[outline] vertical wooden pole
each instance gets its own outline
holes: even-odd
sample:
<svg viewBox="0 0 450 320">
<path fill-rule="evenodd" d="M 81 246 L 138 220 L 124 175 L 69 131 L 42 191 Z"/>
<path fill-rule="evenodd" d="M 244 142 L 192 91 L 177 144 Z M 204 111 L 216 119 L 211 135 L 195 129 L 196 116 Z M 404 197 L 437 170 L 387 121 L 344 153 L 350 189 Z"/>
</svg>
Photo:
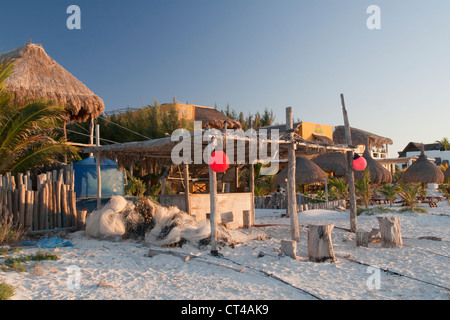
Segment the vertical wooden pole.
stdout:
<svg viewBox="0 0 450 320">
<path fill-rule="evenodd" d="M 33 212 L 34 200 L 33 195 L 34 197 L 34 192 L 31 190 L 26 190 L 26 206 L 24 220 L 24 228 L 25 232 L 28 232 L 32 227 Z"/>
<path fill-rule="evenodd" d="M 216 173 L 209 166 L 210 198 L 210 212 L 211 234 L 211 255 L 218 255 L 216 234 L 217 222 L 217 182 Z"/>
<path fill-rule="evenodd" d="M 97 183 L 97 209 L 100 209 L 101 205 L 101 197 L 102 199 L 101 188 L 102 184 L 101 183 L 101 168 L 100 164 L 101 160 L 98 152 L 96 155 L 96 163 Z M 100 130 L 98 123 L 96 126 L 96 146 L 100 148 L 100 134 L 99 130 Z"/>
<path fill-rule="evenodd" d="M 185 197 L 186 213 L 191 214 L 190 203 L 190 199 L 189 180 L 189 165 L 187 164 L 185 164 L 184 169 L 184 175 L 185 193 Z"/>
<path fill-rule="evenodd" d="M 286 131 L 289 135 L 291 142 L 288 152 L 289 159 L 288 166 L 287 196 L 287 212 L 290 218 L 291 226 L 291 234 L 292 240 L 299 242 L 300 240 L 300 234 L 299 230 L 297 209 L 296 192 L 296 183 L 295 179 L 296 163 L 296 156 L 295 154 L 296 146 L 293 140 L 294 138 L 293 115 L 293 107 L 286 108 Z"/>
<path fill-rule="evenodd" d="M 354 179 L 353 164 L 353 160 L 354 154 L 352 150 L 347 153 L 347 158 L 349 169 L 348 176 L 349 192 L 350 200 L 349 198 L 350 206 L 350 228 L 351 232 L 355 233 L 357 229 L 357 214 L 356 197 Z M 351 132 L 349 123 L 348 116 L 345 104 L 344 96 L 345 95 L 341 94 L 341 101 L 343 113 L 345 129 L 346 144 L 350 147 L 352 143 L 351 136 Z"/>
<path fill-rule="evenodd" d="M 250 149 L 250 144 L 251 142 L 249 140 L 249 187 L 251 195 L 251 210 L 250 215 L 251 213 L 250 222 L 251 226 L 255 224 L 255 179 L 254 164 L 250 160 L 253 158 L 251 154 L 250 156 L 251 147 Z M 249 130 L 253 130 L 254 123 L 252 117 L 250 117 L 248 127 L 249 125 Z"/>
<path fill-rule="evenodd" d="M 94 118 L 91 114 L 90 121 L 90 128 L 89 126 L 90 136 L 89 143 L 90 145 L 94 145 Z M 89 153 L 89 157 L 92 157 L 93 155 L 93 153 Z"/>
</svg>

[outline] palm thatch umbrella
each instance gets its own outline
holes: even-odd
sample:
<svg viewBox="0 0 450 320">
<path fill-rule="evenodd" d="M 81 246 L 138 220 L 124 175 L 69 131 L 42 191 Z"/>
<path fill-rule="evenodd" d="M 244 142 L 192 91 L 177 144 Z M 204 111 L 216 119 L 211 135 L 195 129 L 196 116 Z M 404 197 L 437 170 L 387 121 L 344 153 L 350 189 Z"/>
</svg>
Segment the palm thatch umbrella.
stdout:
<svg viewBox="0 0 450 320">
<path fill-rule="evenodd" d="M 323 171 L 333 173 L 334 176 L 338 177 L 342 176 L 346 177 L 348 173 L 348 168 L 349 168 L 346 156 L 344 153 L 333 152 L 331 153 L 324 153 L 317 156 L 312 159 L 312 163 L 313 162 L 320 167 Z"/>
<path fill-rule="evenodd" d="M 392 181 L 392 176 L 390 172 L 375 160 L 372 157 L 369 151 L 370 149 L 367 144 L 363 156 L 367 162 L 367 168 L 370 173 L 370 184 L 381 185 L 393 182 Z M 363 171 L 355 171 L 355 179 L 363 179 Z"/>
<path fill-rule="evenodd" d="M 0 61 L 7 59 L 14 61 L 14 67 L 13 74 L 4 81 L 6 91 L 12 93 L 12 102 L 19 105 L 26 103 L 31 100 L 42 99 L 65 105 L 68 113 L 69 121 L 83 122 L 90 117 L 96 117 L 104 112 L 104 102 L 82 83 L 60 65 L 47 55 L 42 46 L 42 45 L 30 43 L 4 54 L 0 56 Z"/>
<path fill-rule="evenodd" d="M 371 146 L 376 147 L 382 148 L 382 147 L 387 144 L 392 146 L 393 142 L 390 138 L 382 137 L 366 131 L 359 129 L 355 128 L 351 128 L 350 132 L 353 145 L 365 145 L 368 140 Z M 333 133 L 333 141 L 337 144 L 346 144 L 345 131 L 345 126 L 336 126 Z"/>
<path fill-rule="evenodd" d="M 305 157 L 301 156 L 296 158 L 296 170 L 295 174 L 296 184 L 308 184 L 320 182 L 324 182 L 327 176 L 325 172 L 318 166 L 313 162 Z M 279 185 L 285 183 L 287 178 L 288 170 L 288 166 L 286 166 L 274 177 L 274 183 Z"/>
<path fill-rule="evenodd" d="M 434 183 L 439 184 L 443 183 L 444 179 L 444 174 L 438 167 L 433 164 L 429 162 L 422 147 L 422 151 L 419 157 L 402 175 L 399 182 L 406 183 L 421 183 L 424 185 L 430 183 Z"/>
</svg>

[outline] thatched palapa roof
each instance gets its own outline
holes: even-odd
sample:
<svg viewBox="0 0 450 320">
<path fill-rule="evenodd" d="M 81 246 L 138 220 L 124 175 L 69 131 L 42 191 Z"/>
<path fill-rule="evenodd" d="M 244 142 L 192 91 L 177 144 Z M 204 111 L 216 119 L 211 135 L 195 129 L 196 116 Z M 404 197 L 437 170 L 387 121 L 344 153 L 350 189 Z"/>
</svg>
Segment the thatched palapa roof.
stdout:
<svg viewBox="0 0 450 320">
<path fill-rule="evenodd" d="M 400 182 L 407 183 L 422 183 L 426 184 L 431 183 L 435 183 L 439 184 L 444 182 L 444 174 L 438 167 L 433 164 L 429 162 L 423 150 L 422 151 L 419 157 L 402 175 Z"/>
<path fill-rule="evenodd" d="M 367 162 L 367 168 L 370 173 L 370 181 L 372 184 L 381 185 L 393 182 L 392 181 L 392 176 L 389 171 L 376 161 L 372 157 L 369 151 L 369 147 L 367 146 L 365 151 L 363 155 Z M 358 171 L 354 170 L 355 179 L 362 179 L 363 175 L 363 171 Z"/>
<path fill-rule="evenodd" d="M 324 153 L 320 154 L 312 159 L 313 162 L 326 172 L 330 172 L 334 173 L 334 176 L 347 176 L 348 172 L 348 164 L 346 156 L 344 153 L 334 152 L 329 153 Z"/>
<path fill-rule="evenodd" d="M 296 158 L 296 169 L 295 174 L 296 184 L 308 184 L 320 182 L 324 182 L 327 176 L 325 172 L 318 166 L 313 162 L 305 157 L 301 156 Z M 274 184 L 284 184 L 287 178 L 288 174 L 288 169 L 289 165 L 287 165 L 278 173 L 274 179 Z"/>
<path fill-rule="evenodd" d="M 351 128 L 350 132 L 352 145 L 366 145 L 369 140 L 370 146 L 382 148 L 385 144 L 392 145 L 393 141 L 389 138 L 379 136 L 369 132 L 359 129 L 355 128 Z M 333 139 L 335 143 L 340 144 L 346 144 L 345 133 L 345 126 L 336 126 L 333 135 Z"/>
<path fill-rule="evenodd" d="M 224 124 L 226 123 L 228 129 L 241 129 L 240 123 L 228 117 L 221 112 L 213 108 L 199 106 L 195 106 L 195 121 L 202 121 L 202 127 L 205 128 L 207 127 L 219 129 L 224 129 Z"/>
<path fill-rule="evenodd" d="M 13 102 L 19 105 L 31 100 L 42 99 L 65 105 L 69 113 L 70 121 L 84 121 L 91 116 L 95 117 L 103 113 L 105 107 L 103 101 L 82 83 L 55 61 L 48 56 L 41 45 L 29 43 L 19 48 L 4 54 L 0 56 L 0 61 L 6 59 L 12 59 L 14 62 L 14 67 L 13 74 L 5 80 L 4 84 L 7 91 L 12 94 Z"/>
</svg>

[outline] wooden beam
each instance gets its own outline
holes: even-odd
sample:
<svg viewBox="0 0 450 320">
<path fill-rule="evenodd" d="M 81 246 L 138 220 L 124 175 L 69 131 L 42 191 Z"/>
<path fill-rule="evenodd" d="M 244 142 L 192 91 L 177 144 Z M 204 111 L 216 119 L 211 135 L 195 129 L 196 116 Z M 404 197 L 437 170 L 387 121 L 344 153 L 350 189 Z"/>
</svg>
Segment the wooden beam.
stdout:
<svg viewBox="0 0 450 320">
<path fill-rule="evenodd" d="M 211 235 L 211 255 L 218 255 L 217 244 L 217 236 L 216 232 L 218 216 L 217 215 L 217 182 L 216 173 L 209 166 L 210 189 L 210 213 Z"/>
<path fill-rule="evenodd" d="M 351 232 L 355 233 L 357 229 L 357 216 L 356 197 L 354 180 L 353 163 L 354 151 L 347 151 L 347 159 L 349 167 L 348 180 L 349 188 L 349 192 L 350 200 L 349 198 L 350 210 L 350 228 Z M 345 129 L 346 145 L 351 146 L 352 145 L 351 134 L 348 116 L 345 104 L 344 96 L 345 95 L 341 94 L 341 101 L 343 113 Z"/>
<path fill-rule="evenodd" d="M 298 243 L 300 242 L 300 235 L 299 230 L 297 209 L 296 192 L 296 183 L 295 179 L 296 163 L 296 156 L 295 154 L 296 146 L 293 142 L 294 135 L 293 120 L 293 108 L 289 106 L 286 110 L 286 131 L 288 132 L 291 142 L 288 153 L 289 158 L 288 167 L 287 195 L 287 200 L 288 204 L 287 208 L 287 212 L 290 218 L 291 226 L 291 238 Z"/>
</svg>

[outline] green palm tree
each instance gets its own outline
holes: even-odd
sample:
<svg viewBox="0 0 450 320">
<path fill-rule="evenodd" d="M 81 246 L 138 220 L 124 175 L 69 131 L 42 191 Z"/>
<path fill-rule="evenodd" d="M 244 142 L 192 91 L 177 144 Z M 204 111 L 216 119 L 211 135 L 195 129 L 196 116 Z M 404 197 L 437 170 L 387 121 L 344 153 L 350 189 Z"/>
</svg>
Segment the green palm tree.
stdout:
<svg viewBox="0 0 450 320">
<path fill-rule="evenodd" d="M 370 171 L 367 169 L 365 169 L 364 172 L 362 179 L 356 181 L 355 186 L 356 195 L 359 197 L 366 209 L 369 207 L 371 198 L 378 188 L 370 183 Z"/>
<path fill-rule="evenodd" d="M 419 184 L 415 184 L 410 183 L 406 184 L 401 184 L 399 187 L 399 196 L 405 201 L 406 205 L 408 205 L 413 212 L 418 203 L 417 198 L 421 193 L 421 185 Z"/>
<path fill-rule="evenodd" d="M 437 140 L 436 143 L 441 144 L 439 145 L 445 149 L 443 150 L 450 150 L 450 143 L 449 139 L 444 137 L 442 140 Z"/>
<path fill-rule="evenodd" d="M 41 100 L 38 100 L 22 106 L 13 106 L 10 102 L 10 95 L 4 91 L 3 81 L 13 72 L 13 64 L 9 61 L 0 61 L 0 173 L 9 172 L 16 173 L 21 172 L 52 163 L 66 156 L 70 159 L 79 159 L 78 153 L 78 149 L 70 145 L 63 139 L 58 137 L 57 130 L 61 127 L 66 114 L 65 107 Z"/>
<path fill-rule="evenodd" d="M 391 208 L 395 200 L 399 192 L 399 190 L 398 186 L 389 184 L 382 186 L 379 191 L 382 194 L 389 200 L 390 206 Z"/>
<path fill-rule="evenodd" d="M 335 189 L 335 192 L 338 199 L 348 199 L 349 195 L 349 193 L 348 188 L 349 188 L 348 184 L 344 178 L 329 178 L 329 183 L 331 186 L 330 191 L 332 188 Z"/>
</svg>

